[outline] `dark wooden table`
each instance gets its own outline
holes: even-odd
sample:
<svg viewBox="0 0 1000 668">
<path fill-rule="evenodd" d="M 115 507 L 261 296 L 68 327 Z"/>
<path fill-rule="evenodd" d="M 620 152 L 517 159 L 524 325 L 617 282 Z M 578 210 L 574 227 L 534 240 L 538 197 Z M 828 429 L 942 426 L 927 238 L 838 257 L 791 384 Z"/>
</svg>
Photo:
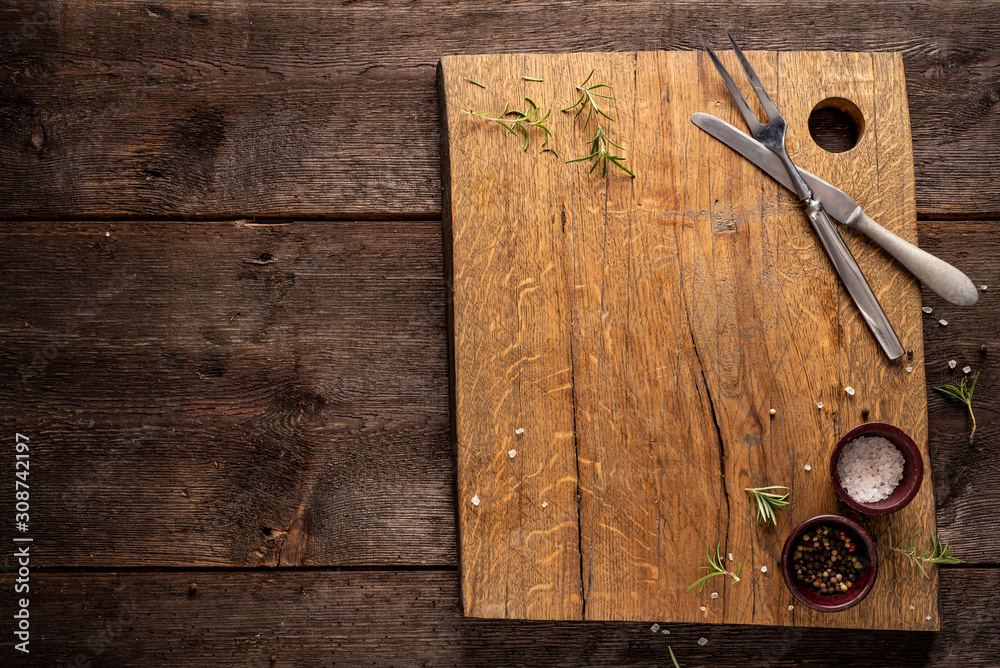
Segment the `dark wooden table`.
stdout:
<svg viewBox="0 0 1000 668">
<path fill-rule="evenodd" d="M 0 664 L 52 666 L 667 665 L 670 644 L 683 665 L 997 665 L 1000 649 L 997 509 L 1000 504 L 1000 223 L 1000 4 L 975 2 L 709 3 L 667 2 L 320 2 L 50 2 L 18 0 L 0 6 L 0 334 L 0 414 L 3 472 Z M 957 378 L 948 361 L 982 370 L 975 402 L 978 431 L 969 445 L 969 420 L 961 405 L 929 392 L 930 447 L 941 534 L 966 564 L 941 570 L 941 633 L 890 633 L 678 625 L 654 635 L 648 623 L 499 622 L 462 618 L 459 607 L 441 214 L 437 59 L 445 53 L 691 49 L 721 18 L 749 49 L 896 50 L 904 54 L 912 125 L 921 245 L 990 287 L 975 308 L 952 307 L 925 290 L 927 383 L 937 386 Z M 15 434 L 30 438 L 30 517 L 26 532 L 15 527 Z M 13 649 L 20 598 L 29 598 L 30 655 Z M 30 593 L 18 594 L 18 548 L 30 545 Z"/>
</svg>

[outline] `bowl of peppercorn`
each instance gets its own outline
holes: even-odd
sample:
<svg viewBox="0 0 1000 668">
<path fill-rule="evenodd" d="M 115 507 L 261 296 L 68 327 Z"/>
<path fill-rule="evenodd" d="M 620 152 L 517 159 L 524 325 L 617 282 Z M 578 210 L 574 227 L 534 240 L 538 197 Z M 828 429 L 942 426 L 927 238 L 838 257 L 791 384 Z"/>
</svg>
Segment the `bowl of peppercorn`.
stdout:
<svg viewBox="0 0 1000 668">
<path fill-rule="evenodd" d="M 875 583 L 877 572 L 877 554 L 872 539 L 862 527 L 850 519 L 837 515 L 821 515 L 810 518 L 798 526 L 789 536 L 784 545 L 781 564 L 783 579 L 794 597 L 808 607 L 823 612 L 838 612 L 854 606 L 866 597 Z"/>
</svg>

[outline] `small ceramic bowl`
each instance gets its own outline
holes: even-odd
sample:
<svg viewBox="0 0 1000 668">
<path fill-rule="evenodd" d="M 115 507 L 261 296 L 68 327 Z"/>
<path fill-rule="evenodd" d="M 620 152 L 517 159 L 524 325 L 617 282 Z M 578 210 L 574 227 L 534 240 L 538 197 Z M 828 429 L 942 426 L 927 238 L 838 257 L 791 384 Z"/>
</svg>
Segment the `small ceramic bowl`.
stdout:
<svg viewBox="0 0 1000 668">
<path fill-rule="evenodd" d="M 837 515 L 821 515 L 810 518 L 796 527 L 786 540 L 782 553 L 781 564 L 782 574 L 786 585 L 796 599 L 808 607 L 823 612 L 838 612 L 853 607 L 863 600 L 871 590 L 875 582 L 878 568 L 878 559 L 874 543 L 868 533 L 859 525 L 848 518 Z M 859 549 L 853 554 L 863 563 L 863 570 L 850 590 L 842 594 L 824 595 L 812 587 L 800 582 L 795 578 L 792 562 L 795 547 L 801 536 L 821 525 L 825 525 L 844 532 Z"/>
<path fill-rule="evenodd" d="M 905 432 L 890 424 L 874 422 L 861 424 L 848 432 L 839 440 L 830 460 L 830 472 L 833 484 L 840 499 L 847 505 L 860 513 L 870 515 L 882 515 L 895 512 L 906 506 L 915 497 L 922 483 L 924 466 L 921 454 L 915 443 Z M 858 436 L 883 437 L 895 445 L 904 458 L 903 476 L 895 489 L 887 498 L 877 502 L 865 503 L 854 500 L 841 484 L 838 468 L 839 458 L 845 446 Z"/>
</svg>

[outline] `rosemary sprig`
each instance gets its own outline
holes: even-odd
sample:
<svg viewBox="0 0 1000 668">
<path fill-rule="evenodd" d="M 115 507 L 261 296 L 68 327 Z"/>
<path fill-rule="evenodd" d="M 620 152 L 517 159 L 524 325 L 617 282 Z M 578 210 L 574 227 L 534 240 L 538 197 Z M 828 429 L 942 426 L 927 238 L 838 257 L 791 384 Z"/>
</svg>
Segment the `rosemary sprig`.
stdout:
<svg viewBox="0 0 1000 668">
<path fill-rule="evenodd" d="M 788 500 L 789 494 L 787 486 L 772 485 L 772 486 L 753 488 L 745 488 L 745 490 L 756 503 L 757 515 L 757 521 L 766 524 L 770 521 L 774 525 L 776 525 L 776 511 L 790 504 Z M 786 490 L 783 495 L 771 490 Z"/>
<path fill-rule="evenodd" d="M 566 161 L 566 164 L 591 160 L 595 161 L 590 170 L 591 174 L 600 164 L 602 168 L 601 177 L 606 176 L 609 162 L 634 178 L 634 173 L 624 166 L 625 156 L 612 155 L 609 145 L 624 150 L 622 146 L 613 142 L 605 133 L 602 127 L 598 125 L 597 133 L 589 143 L 591 147 L 591 151 L 589 155 Z"/>
<path fill-rule="evenodd" d="M 892 546 L 893 550 L 902 554 L 906 557 L 912 566 L 917 566 L 925 578 L 929 579 L 929 575 L 925 569 L 924 564 L 955 564 L 966 563 L 962 560 L 951 556 L 950 551 L 950 546 L 942 541 L 939 532 L 931 537 L 930 544 L 922 553 L 917 554 L 917 541 L 911 537 L 911 545 L 904 543 L 899 547 Z"/>
<path fill-rule="evenodd" d="M 700 567 L 699 570 L 707 570 L 709 572 L 697 580 L 688 587 L 686 591 L 689 591 L 697 586 L 699 591 L 701 591 L 706 581 L 713 577 L 724 575 L 728 575 L 732 577 L 735 583 L 740 581 L 739 575 L 741 568 L 741 564 L 738 564 L 736 572 L 734 573 L 726 569 L 723 565 L 723 559 L 720 550 L 720 545 L 717 543 L 716 555 L 713 557 L 710 550 L 710 546 L 706 546 L 706 557 L 709 565 Z"/>
<path fill-rule="evenodd" d="M 543 82 L 544 80 L 543 78 L 528 76 L 522 76 L 523 81 L 534 82 Z"/>
<path fill-rule="evenodd" d="M 668 646 L 668 650 L 674 667 L 676 668 L 680 668 L 679 664 L 672 650 L 671 646 Z"/>
<path fill-rule="evenodd" d="M 498 116 L 492 117 L 485 113 L 461 110 L 465 113 L 490 121 L 498 123 L 515 136 L 520 134 L 524 140 L 524 151 L 528 150 L 530 143 L 529 129 L 538 127 L 544 131 L 545 137 L 542 146 L 546 146 L 552 134 L 545 124 L 548 120 L 551 109 L 542 114 L 540 108 L 531 98 L 525 97 L 528 107 L 525 112 L 509 109 L 509 103 L 505 103 L 503 109 Z"/>
<path fill-rule="evenodd" d="M 934 387 L 933 389 L 958 400 L 966 405 L 970 416 L 972 420 L 972 428 L 969 439 L 970 446 L 972 444 L 976 428 L 976 421 L 972 405 L 973 392 L 977 381 L 981 371 L 977 371 L 970 384 L 967 384 L 968 377 L 963 377 L 960 381 L 958 386 L 950 385 L 945 385 L 942 387 Z"/>
<path fill-rule="evenodd" d="M 474 85 L 485 89 L 487 87 L 486 86 L 478 81 L 472 79 L 465 76 L 464 80 L 469 83 Z"/>
<path fill-rule="evenodd" d="M 575 103 L 563 109 L 562 112 L 569 112 L 579 107 L 574 115 L 574 118 L 579 117 L 582 112 L 587 108 L 588 114 L 584 125 L 585 129 L 589 124 L 590 119 L 595 112 L 611 121 L 615 120 L 598 106 L 596 99 L 616 100 L 610 93 L 613 87 L 608 84 L 594 84 L 587 86 L 596 70 L 592 70 L 583 83 L 576 87 L 576 90 L 580 91 L 580 96 Z M 602 89 L 607 89 L 609 93 L 596 92 Z"/>
</svg>

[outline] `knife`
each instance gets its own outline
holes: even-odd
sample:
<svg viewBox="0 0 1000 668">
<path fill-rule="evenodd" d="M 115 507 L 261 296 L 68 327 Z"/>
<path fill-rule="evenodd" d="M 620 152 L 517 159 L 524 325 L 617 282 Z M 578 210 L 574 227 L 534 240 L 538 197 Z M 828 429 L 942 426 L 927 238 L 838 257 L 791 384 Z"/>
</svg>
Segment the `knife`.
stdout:
<svg viewBox="0 0 1000 668">
<path fill-rule="evenodd" d="M 805 170 L 798 169 L 829 215 L 851 228 L 860 231 L 884 249 L 930 289 L 943 298 L 956 305 L 971 306 L 976 304 L 979 296 L 976 287 L 966 275 L 953 266 L 897 236 L 868 217 L 857 202 L 842 191 Z M 779 157 L 754 139 L 719 118 L 698 111 L 690 117 L 694 124 L 745 157 L 789 190 L 795 190 L 789 174 Z"/>
</svg>

